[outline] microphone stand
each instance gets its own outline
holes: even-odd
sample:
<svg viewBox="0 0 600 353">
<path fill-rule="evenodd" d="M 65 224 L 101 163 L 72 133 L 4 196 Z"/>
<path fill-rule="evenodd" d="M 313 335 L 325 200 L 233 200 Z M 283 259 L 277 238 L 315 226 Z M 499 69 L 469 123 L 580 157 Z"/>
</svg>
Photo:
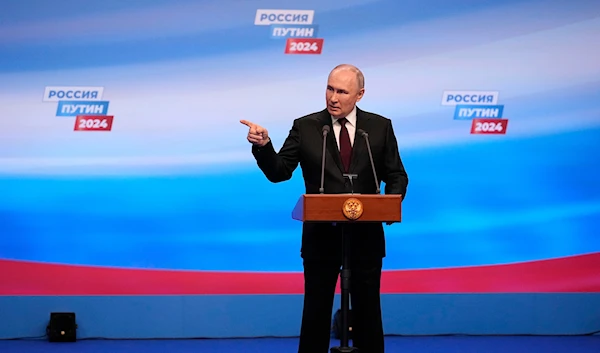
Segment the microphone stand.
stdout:
<svg viewBox="0 0 600 353">
<path fill-rule="evenodd" d="M 370 145 L 368 133 L 361 129 L 356 130 L 360 135 L 364 137 L 366 142 L 367 147 L 371 165 L 375 183 L 376 189 L 376 193 L 379 194 L 381 192 L 378 179 L 377 176 L 374 162 Z"/>
<path fill-rule="evenodd" d="M 349 347 L 349 329 L 350 279 L 351 275 L 350 262 L 350 237 L 344 229 L 344 224 L 342 224 L 342 250 L 343 262 L 340 276 L 341 298 L 341 312 L 342 330 L 340 340 L 340 346 L 331 348 L 329 353 L 359 353 L 359 349 L 355 347 Z M 376 193 L 380 194 L 380 189 L 373 158 L 367 133 L 363 129 L 358 129 L 357 132 L 364 137 L 367 145 L 371 165 L 376 185 Z M 344 174 L 344 177 L 348 177 L 350 182 L 352 192 L 353 194 L 353 179 L 358 176 L 354 174 Z"/>
<path fill-rule="evenodd" d="M 323 138 L 322 155 L 321 177 L 321 182 L 319 190 L 320 194 L 324 194 L 324 176 L 325 164 L 326 148 L 327 134 L 328 134 L 330 130 L 330 126 L 328 125 L 324 125 L 322 129 Z"/>
</svg>

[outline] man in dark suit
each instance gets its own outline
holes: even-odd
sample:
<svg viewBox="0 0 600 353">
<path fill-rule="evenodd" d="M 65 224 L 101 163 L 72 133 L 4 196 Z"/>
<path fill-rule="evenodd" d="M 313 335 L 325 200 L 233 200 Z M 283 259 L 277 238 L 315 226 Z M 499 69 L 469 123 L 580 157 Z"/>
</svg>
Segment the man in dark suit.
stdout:
<svg viewBox="0 0 600 353">
<path fill-rule="evenodd" d="M 364 77 L 359 68 L 344 63 L 333 69 L 328 78 L 326 94 L 326 109 L 294 120 L 292 128 L 280 151 L 276 152 L 266 129 L 256 124 L 244 120 L 240 121 L 249 127 L 248 140 L 252 145 L 252 152 L 260 169 L 271 182 L 282 182 L 290 179 L 294 170 L 300 164 L 307 194 L 319 193 L 321 174 L 323 126 L 328 125 L 331 132 L 327 136 L 327 145 L 324 188 L 326 194 L 346 193 L 375 194 L 376 188 L 365 139 L 356 132 L 361 129 L 368 133 L 379 183 L 385 181 L 385 193 L 405 195 L 408 183 L 408 178 L 399 154 L 396 138 L 390 120 L 379 115 L 366 112 L 356 107 L 356 103 L 364 96 Z M 305 286 L 304 304 L 299 347 L 299 353 L 328 353 L 330 338 L 330 329 L 335 289 L 342 262 L 342 255 L 340 226 L 326 223 L 303 223 L 301 255 L 303 259 Z M 361 353 L 384 353 L 384 344 L 380 300 L 380 286 L 382 259 L 385 255 L 385 243 L 382 223 L 354 223 L 343 230 L 350 233 L 351 302 L 353 317 L 353 346 L 358 348 Z M 343 174 L 357 174 L 358 178 L 351 181 Z"/>
</svg>

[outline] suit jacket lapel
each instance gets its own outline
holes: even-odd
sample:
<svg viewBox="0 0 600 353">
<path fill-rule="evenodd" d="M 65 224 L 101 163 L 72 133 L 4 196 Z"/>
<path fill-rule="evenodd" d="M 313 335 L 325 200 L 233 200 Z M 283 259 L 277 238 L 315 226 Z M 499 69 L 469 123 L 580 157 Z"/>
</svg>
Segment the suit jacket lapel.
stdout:
<svg viewBox="0 0 600 353">
<path fill-rule="evenodd" d="M 337 142 L 335 138 L 335 134 L 333 129 L 331 117 L 326 108 L 322 113 L 320 118 L 321 122 L 318 127 L 319 134 L 323 135 L 322 134 L 322 125 L 330 125 L 330 131 L 327 136 L 327 152 L 329 156 L 326 156 L 326 160 L 327 159 L 331 158 L 342 173 L 344 172 L 340 154 L 337 146 Z"/>
<path fill-rule="evenodd" d="M 365 130 L 367 133 L 368 131 L 369 118 L 364 115 L 361 110 L 357 108 L 357 112 L 356 129 L 352 152 L 350 168 L 349 169 L 349 173 L 352 174 L 357 167 L 359 162 L 363 159 L 368 158 L 368 152 L 366 144 L 366 140 L 357 133 L 359 129 Z"/>
</svg>

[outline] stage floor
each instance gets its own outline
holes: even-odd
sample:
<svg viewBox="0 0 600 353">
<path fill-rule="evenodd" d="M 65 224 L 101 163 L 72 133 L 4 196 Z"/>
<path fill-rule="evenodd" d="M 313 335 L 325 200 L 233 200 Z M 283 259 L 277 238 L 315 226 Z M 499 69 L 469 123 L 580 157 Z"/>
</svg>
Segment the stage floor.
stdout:
<svg viewBox="0 0 600 353">
<path fill-rule="evenodd" d="M 41 340 L 22 340 L 0 341 L 0 353 L 51 353 L 55 352 L 66 353 L 137 353 L 155 353 L 173 352 L 184 353 L 188 352 L 217 353 L 250 352 L 262 353 L 279 352 L 296 353 L 298 338 L 258 338 L 256 339 L 193 339 L 171 340 L 83 340 L 73 343 L 51 343 Z M 600 336 L 505 336 L 501 337 L 493 336 L 441 336 L 427 336 L 425 337 L 386 337 L 386 352 L 391 353 L 399 352 L 440 353 L 595 353 L 600 353 Z M 336 345 L 339 341 L 332 341 L 332 345 Z"/>
</svg>

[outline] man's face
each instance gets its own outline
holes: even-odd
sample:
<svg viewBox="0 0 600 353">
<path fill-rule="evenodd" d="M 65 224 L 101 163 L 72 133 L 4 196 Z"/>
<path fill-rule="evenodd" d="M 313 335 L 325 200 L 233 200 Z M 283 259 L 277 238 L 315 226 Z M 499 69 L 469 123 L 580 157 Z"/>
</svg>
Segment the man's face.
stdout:
<svg viewBox="0 0 600 353">
<path fill-rule="evenodd" d="M 362 97 L 364 93 L 364 89 L 359 89 L 356 72 L 355 73 L 350 70 L 334 70 L 329 76 L 327 85 L 326 96 L 327 109 L 331 115 L 337 118 L 342 118 L 347 116 L 354 108 L 356 104 Z"/>
</svg>

